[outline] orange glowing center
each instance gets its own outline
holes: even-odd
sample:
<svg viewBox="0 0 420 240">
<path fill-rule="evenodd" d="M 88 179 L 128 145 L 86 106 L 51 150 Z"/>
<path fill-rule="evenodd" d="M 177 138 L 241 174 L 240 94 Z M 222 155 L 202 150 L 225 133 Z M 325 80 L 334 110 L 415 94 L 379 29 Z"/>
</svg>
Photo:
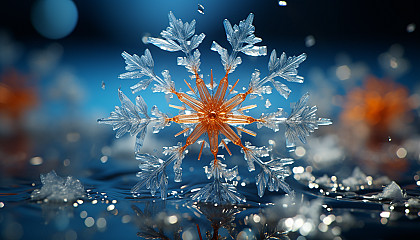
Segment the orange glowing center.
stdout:
<svg viewBox="0 0 420 240">
<path fill-rule="evenodd" d="M 196 142 L 202 134 L 207 133 L 211 151 L 214 156 L 215 164 L 218 151 L 219 141 L 219 135 L 223 135 L 233 143 L 239 146 L 245 151 L 249 150 L 241 143 L 240 137 L 232 129 L 230 125 L 246 125 L 258 121 L 263 121 L 243 114 L 234 114 L 232 111 L 245 100 L 246 96 L 250 94 L 252 90 L 250 88 L 247 92 L 238 94 L 228 99 L 225 98 L 228 88 L 228 72 L 221 80 L 216 91 L 212 95 L 196 71 L 195 75 L 196 79 L 197 91 L 194 90 L 189 83 L 185 81 L 190 90 L 196 95 L 196 99 L 185 93 L 178 92 L 173 88 L 171 92 L 177 96 L 179 100 L 194 110 L 194 113 L 184 114 L 180 114 L 168 120 L 182 124 L 196 124 L 193 130 L 187 139 L 185 145 L 179 150 L 184 151 L 190 145 Z M 190 129 L 188 127 L 174 136 L 177 136 L 188 131 Z M 224 140 L 221 141 L 230 155 L 231 154 Z M 200 158 L 203 149 L 204 141 L 203 141 L 199 157 Z M 211 72 L 211 86 L 213 86 L 213 75 Z M 252 134 L 242 127 L 241 131 Z M 185 108 L 172 106 L 181 109 L 185 110 Z M 231 90 L 235 87 L 236 83 Z M 245 109 L 247 107 L 239 109 Z"/>
</svg>

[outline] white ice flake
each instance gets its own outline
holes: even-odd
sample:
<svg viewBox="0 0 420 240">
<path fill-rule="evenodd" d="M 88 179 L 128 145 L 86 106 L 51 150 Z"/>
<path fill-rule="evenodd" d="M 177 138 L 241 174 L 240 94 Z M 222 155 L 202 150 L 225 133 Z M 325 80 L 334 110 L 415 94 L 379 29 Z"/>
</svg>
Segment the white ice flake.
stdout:
<svg viewBox="0 0 420 240">
<path fill-rule="evenodd" d="M 35 189 L 31 194 L 31 200 L 42 200 L 50 202 L 58 202 L 71 203 L 84 195 L 85 191 L 83 186 L 79 180 L 71 176 L 69 176 L 65 179 L 57 175 L 54 170 L 46 174 L 41 174 L 40 178 L 43 185 L 40 189 Z"/>
</svg>

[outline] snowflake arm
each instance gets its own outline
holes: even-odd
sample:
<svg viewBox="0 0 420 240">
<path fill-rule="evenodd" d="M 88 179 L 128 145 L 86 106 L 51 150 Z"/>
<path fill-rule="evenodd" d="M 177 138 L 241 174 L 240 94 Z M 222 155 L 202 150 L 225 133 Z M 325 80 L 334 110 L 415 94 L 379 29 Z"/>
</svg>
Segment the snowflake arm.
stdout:
<svg viewBox="0 0 420 240">
<path fill-rule="evenodd" d="M 227 50 L 214 41 L 211 47 L 211 50 L 218 52 L 221 57 L 221 62 L 225 69 L 226 73 L 230 73 L 234 71 L 237 66 L 242 63 L 241 57 L 237 57 L 237 54 L 240 52 L 250 56 L 263 56 L 267 54 L 267 46 L 255 46 L 254 44 L 261 42 L 262 39 L 254 36 L 255 28 L 252 24 L 254 16 L 251 12 L 246 20 L 240 21 L 239 26 L 237 25 L 232 26 L 230 22 L 226 18 L 223 23 L 225 28 L 227 39 L 232 47 L 232 53 L 229 55 Z"/>
<path fill-rule="evenodd" d="M 292 91 L 284 84 L 273 78 L 280 77 L 290 82 L 303 83 L 304 77 L 297 75 L 297 69 L 302 62 L 307 58 L 305 52 L 298 56 L 289 57 L 283 52 L 280 58 L 281 59 L 277 58 L 276 50 L 273 50 L 270 56 L 270 59 L 268 65 L 269 75 L 261 80 L 259 70 L 256 70 L 252 75 L 249 87 L 249 89 L 252 89 L 252 94 L 256 94 L 261 95 L 261 93 L 264 93 L 265 88 L 264 84 L 270 81 L 274 87 L 286 100 Z"/>
<path fill-rule="evenodd" d="M 165 161 L 154 156 L 149 154 L 136 154 L 136 158 L 139 162 L 140 173 L 139 171 L 136 176 L 140 178 L 139 182 L 132 188 L 131 193 L 137 193 L 139 189 L 145 186 L 149 189 L 153 197 L 157 191 L 160 187 L 161 195 L 161 199 L 166 199 L 167 193 L 166 195 L 167 183 L 168 185 L 167 176 L 165 170 L 168 164 L 169 164 L 174 160 L 172 159 Z"/>
<path fill-rule="evenodd" d="M 176 182 L 181 182 L 182 169 L 180 166 L 184 157 L 185 151 L 181 148 L 180 143 L 176 146 L 170 147 L 165 148 L 164 153 L 165 155 L 169 155 L 169 158 L 165 161 L 152 155 L 148 154 L 136 154 L 136 159 L 140 161 L 139 165 L 140 171 L 135 175 L 141 179 L 139 181 L 131 190 L 132 193 L 138 193 L 139 190 L 145 186 L 151 193 L 153 197 L 159 188 L 160 190 L 162 199 L 166 199 L 167 195 L 167 187 L 168 183 L 166 171 L 166 167 L 170 164 L 175 161 L 174 167 L 175 177 Z"/>
<path fill-rule="evenodd" d="M 104 124 L 108 124 L 113 126 L 113 130 L 117 130 L 116 138 L 120 138 L 122 136 L 126 133 L 129 132 L 131 136 L 136 136 L 135 152 L 140 151 L 144 141 L 148 124 L 154 120 L 149 117 L 147 113 L 147 106 L 142 97 L 138 96 L 136 99 L 136 106 L 131 102 L 121 90 L 118 90 L 118 93 L 121 104 L 121 107 L 116 106 L 115 111 L 111 112 L 110 117 L 106 118 L 98 119 L 98 122 Z"/>
<path fill-rule="evenodd" d="M 204 32 L 198 35 L 194 35 L 195 31 L 195 20 L 193 20 L 189 23 L 183 23 L 181 19 L 177 19 L 171 11 L 168 16 L 169 18 L 169 27 L 161 32 L 161 36 L 165 39 L 150 37 L 148 38 L 148 42 L 162 49 L 163 50 L 172 52 L 181 51 L 185 53 L 186 57 L 178 57 L 177 62 L 178 65 L 185 66 L 189 72 L 194 73 L 199 72 L 200 60 L 200 53 L 197 48 L 201 43 L 205 37 Z M 196 50 L 193 52 L 194 48 Z"/>
<path fill-rule="evenodd" d="M 290 171 L 287 165 L 291 164 L 295 161 L 290 158 L 278 158 L 265 162 L 260 159 L 260 157 L 268 157 L 270 149 L 264 148 L 257 148 L 246 143 L 245 157 L 248 162 L 254 162 L 258 164 L 261 168 L 260 172 L 256 178 L 256 183 L 258 191 L 258 194 L 261 198 L 264 194 L 265 190 L 267 186 L 269 191 L 278 191 L 280 188 L 291 196 L 294 196 L 294 192 L 290 187 L 284 180 L 290 173 Z"/>
<path fill-rule="evenodd" d="M 170 125 L 169 119 L 167 115 L 159 111 L 156 106 L 152 106 L 151 112 L 154 117 L 150 117 L 147 112 L 147 106 L 144 100 L 141 96 L 136 96 L 136 105 L 133 104 L 121 90 L 117 90 L 121 104 L 121 107 L 116 106 L 115 111 L 111 112 L 110 117 L 106 118 L 98 119 L 98 123 L 112 125 L 114 130 L 116 130 L 116 138 L 119 138 L 129 131 L 131 136 L 136 136 L 135 149 L 136 153 L 140 151 L 143 145 L 147 130 L 147 126 L 152 123 L 154 128 L 153 133 L 157 133 L 165 127 Z"/>
<path fill-rule="evenodd" d="M 205 202 L 209 202 L 223 204 L 227 203 L 232 204 L 244 202 L 246 201 L 244 196 L 236 191 L 234 187 L 226 182 L 221 182 L 222 177 L 227 181 L 231 181 L 237 176 L 238 172 L 237 167 L 231 169 L 227 169 L 225 164 L 222 164 L 219 160 L 215 165 L 215 161 L 211 161 L 210 167 L 206 166 L 205 169 L 208 179 L 214 178 L 213 181 L 202 188 L 191 198 L 194 200 Z"/>
<path fill-rule="evenodd" d="M 125 68 L 128 72 L 119 75 L 119 79 L 135 79 L 144 77 L 148 77 L 142 80 L 138 83 L 130 87 L 133 93 L 144 90 L 149 86 L 151 82 L 156 81 L 154 92 L 163 92 L 167 94 L 171 93 L 175 88 L 173 81 L 172 82 L 170 78 L 169 71 L 165 70 L 162 73 L 164 78 L 163 80 L 154 73 L 154 62 L 150 52 L 147 48 L 144 53 L 141 57 L 135 54 L 131 55 L 124 51 L 121 56 L 125 59 L 126 66 Z"/>
<path fill-rule="evenodd" d="M 294 147 L 299 139 L 302 143 L 306 143 L 306 137 L 310 135 L 314 130 L 318 129 L 318 126 L 324 125 L 328 125 L 332 124 L 332 120 L 325 118 L 317 118 L 316 114 L 317 108 L 316 106 L 310 107 L 306 105 L 306 103 L 309 97 L 309 93 L 305 93 L 302 97 L 293 107 L 290 115 L 284 123 L 286 124 L 286 130 L 285 134 L 287 147 Z"/>
</svg>

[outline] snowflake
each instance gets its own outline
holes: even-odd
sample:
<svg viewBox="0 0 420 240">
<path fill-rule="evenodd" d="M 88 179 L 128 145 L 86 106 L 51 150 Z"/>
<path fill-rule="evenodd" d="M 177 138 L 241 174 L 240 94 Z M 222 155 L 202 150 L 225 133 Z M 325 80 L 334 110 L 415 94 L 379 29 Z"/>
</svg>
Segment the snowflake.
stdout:
<svg viewBox="0 0 420 240">
<path fill-rule="evenodd" d="M 141 57 L 123 51 L 122 56 L 125 60 L 127 72 L 118 77 L 122 79 L 144 78 L 130 88 L 134 93 L 147 89 L 153 81 L 153 92 L 162 92 L 171 96 L 176 96 L 183 106 L 169 105 L 180 110 L 178 115 L 171 117 L 161 112 L 154 105 L 151 111 L 152 117 L 148 115 L 147 106 L 142 97 L 138 96 L 134 105 L 119 89 L 118 91 L 121 107 L 115 107 L 109 118 L 98 119 L 98 122 L 112 125 L 117 138 L 128 132 L 136 138 L 135 151 L 140 170 L 136 176 L 141 179 L 132 189 L 132 193 L 136 193 L 145 186 L 154 196 L 159 188 L 162 200 L 167 197 L 168 176 L 165 169 L 174 162 L 175 182 L 180 182 L 182 175 L 182 162 L 189 146 L 197 142 L 202 145 L 198 156 L 200 160 L 204 146 L 209 145 L 213 158 L 205 170 L 207 177 L 214 180 L 202 188 L 191 198 L 198 201 L 220 203 L 238 203 L 246 200 L 230 182 L 238 176 L 237 166 L 229 169 L 218 153 L 220 147 L 225 148 L 230 155 L 229 142 L 240 147 L 248 166 L 248 171 L 255 171 L 258 164 L 260 173 L 255 177 L 259 196 L 262 197 L 267 187 L 269 191 L 276 191 L 280 189 L 293 196 L 293 191 L 284 180 L 290 173 L 288 166 L 294 162 L 291 158 L 274 158 L 264 162 L 263 157 L 269 157 L 271 148 L 253 146 L 247 142 L 242 144 L 241 133 L 257 136 L 255 132 L 244 127 L 255 122 L 258 129 L 263 126 L 278 132 L 280 123 L 286 125 L 285 135 L 287 147 L 294 147 L 297 141 L 306 142 L 306 137 L 321 125 L 331 125 L 331 120 L 316 117 L 317 108 L 306 106 L 308 94 L 304 95 L 294 106 L 290 115 L 286 117 L 282 109 L 256 118 L 245 114 L 246 110 L 253 109 L 257 105 L 241 106 L 248 96 L 260 96 L 271 93 L 271 87 L 266 84 L 270 82 L 279 93 L 287 99 L 291 90 L 276 78 L 280 77 L 290 82 L 302 83 L 304 78 L 297 74 L 297 68 L 306 58 L 305 54 L 288 58 L 284 52 L 279 59 L 274 49 L 270 56 L 268 66 L 269 74 L 262 79 L 258 70 L 253 73 L 246 92 L 235 94 L 234 89 L 239 80 L 233 86 L 229 86 L 228 77 L 242 61 L 238 54 L 242 53 L 251 56 L 262 56 L 267 54 L 267 46 L 255 46 L 263 40 L 254 35 L 255 28 L 252 24 L 254 16 L 252 13 L 237 25 L 232 26 L 228 20 L 224 21 L 227 39 L 233 50 L 230 52 L 214 41 L 210 49 L 219 54 L 226 73 L 219 83 L 215 83 L 211 71 L 210 84 L 206 85 L 200 73 L 200 53 L 197 48 L 206 36 L 202 33 L 195 36 L 195 20 L 189 23 L 175 18 L 174 14 L 169 12 L 169 27 L 161 32 L 162 38 L 149 37 L 148 42 L 164 50 L 172 52 L 181 51 L 186 55 L 177 59 L 178 65 L 184 66 L 191 74 L 191 79 L 195 81 L 195 87 L 184 80 L 189 90 L 185 93 L 176 90 L 168 70 L 164 70 L 161 77 L 154 73 L 154 62 L 148 48 Z M 154 134 L 173 122 L 178 124 L 184 129 L 174 137 L 183 134 L 187 137 L 185 143 L 179 142 L 176 146 L 164 148 L 163 155 L 169 155 L 168 159 L 164 160 L 150 154 L 140 153 L 149 123 L 154 126 Z M 208 142 L 199 138 L 206 134 L 208 138 Z M 232 93 L 234 97 L 227 97 Z"/>
</svg>

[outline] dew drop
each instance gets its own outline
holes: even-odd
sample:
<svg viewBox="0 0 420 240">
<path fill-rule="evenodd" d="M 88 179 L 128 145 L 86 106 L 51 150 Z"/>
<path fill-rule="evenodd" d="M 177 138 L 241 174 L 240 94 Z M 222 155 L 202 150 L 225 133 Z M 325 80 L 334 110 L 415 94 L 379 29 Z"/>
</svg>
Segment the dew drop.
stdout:
<svg viewBox="0 0 420 240">
<path fill-rule="evenodd" d="M 199 13 L 204 15 L 204 6 L 200 4 L 198 4 L 198 10 L 197 10 Z"/>
<path fill-rule="evenodd" d="M 105 89 L 105 82 L 103 81 L 102 80 L 101 87 L 104 91 Z"/>
</svg>

